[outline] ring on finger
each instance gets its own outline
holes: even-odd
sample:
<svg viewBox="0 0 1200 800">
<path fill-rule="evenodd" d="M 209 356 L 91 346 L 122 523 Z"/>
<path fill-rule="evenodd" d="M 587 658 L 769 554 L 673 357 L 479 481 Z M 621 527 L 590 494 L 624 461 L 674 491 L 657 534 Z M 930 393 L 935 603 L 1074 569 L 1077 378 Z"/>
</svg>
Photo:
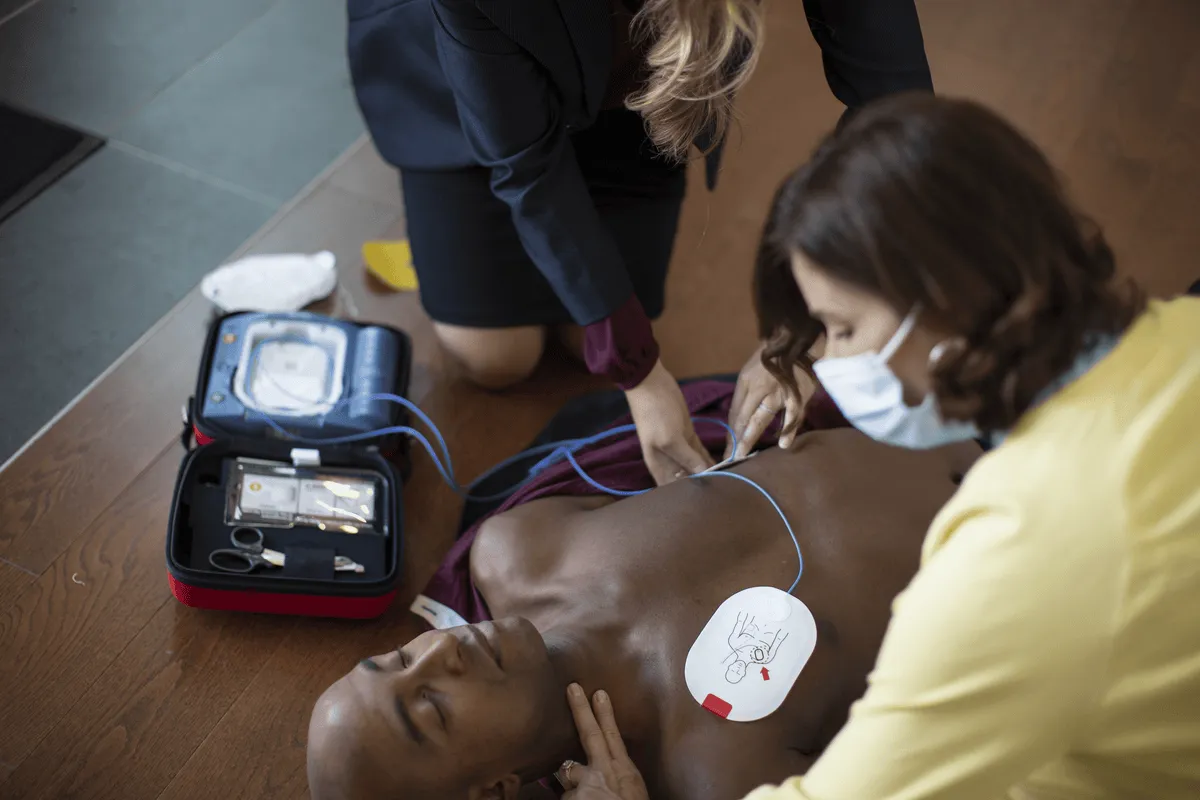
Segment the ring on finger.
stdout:
<svg viewBox="0 0 1200 800">
<path fill-rule="evenodd" d="M 568 760 L 564 762 L 555 776 L 564 789 L 572 790 L 573 786 L 570 774 L 571 771 L 578 763 L 572 760 Z"/>
</svg>

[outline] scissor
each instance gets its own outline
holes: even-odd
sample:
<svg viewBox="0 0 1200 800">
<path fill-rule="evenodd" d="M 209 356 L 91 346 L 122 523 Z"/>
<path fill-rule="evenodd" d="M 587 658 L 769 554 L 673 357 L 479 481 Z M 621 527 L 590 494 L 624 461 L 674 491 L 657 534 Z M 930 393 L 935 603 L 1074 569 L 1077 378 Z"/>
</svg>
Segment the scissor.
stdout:
<svg viewBox="0 0 1200 800">
<path fill-rule="evenodd" d="M 263 548 L 264 536 L 261 529 L 254 527 L 238 527 L 233 530 L 230 537 L 233 548 L 213 551 L 209 556 L 210 563 L 214 568 L 226 572 L 249 573 L 261 567 L 281 568 L 285 563 L 285 555 L 279 551 Z M 344 556 L 334 556 L 334 571 L 361 573 L 365 571 L 363 566 Z"/>
</svg>

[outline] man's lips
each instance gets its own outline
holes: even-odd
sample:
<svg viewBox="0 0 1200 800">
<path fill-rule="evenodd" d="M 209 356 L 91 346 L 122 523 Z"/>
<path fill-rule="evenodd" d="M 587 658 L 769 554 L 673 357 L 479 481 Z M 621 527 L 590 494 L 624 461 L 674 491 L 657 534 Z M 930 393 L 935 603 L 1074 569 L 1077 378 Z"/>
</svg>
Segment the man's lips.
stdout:
<svg viewBox="0 0 1200 800">
<path fill-rule="evenodd" d="M 479 645 L 495 665 L 499 668 L 499 659 L 495 648 L 487 636 L 475 625 L 470 625 L 468 628 Z"/>
</svg>

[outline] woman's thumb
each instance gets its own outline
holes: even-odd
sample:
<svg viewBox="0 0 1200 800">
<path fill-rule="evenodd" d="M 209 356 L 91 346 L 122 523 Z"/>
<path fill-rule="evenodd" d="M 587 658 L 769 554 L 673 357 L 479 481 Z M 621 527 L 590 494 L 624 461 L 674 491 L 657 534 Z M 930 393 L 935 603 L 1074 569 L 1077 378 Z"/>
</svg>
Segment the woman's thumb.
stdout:
<svg viewBox="0 0 1200 800">
<path fill-rule="evenodd" d="M 615 796 L 611 794 L 603 776 L 600 772 L 585 765 L 577 764 L 572 767 L 570 778 L 574 787 L 564 793 L 564 800 L 604 797 Z M 600 790 L 599 794 L 588 790 Z"/>
</svg>

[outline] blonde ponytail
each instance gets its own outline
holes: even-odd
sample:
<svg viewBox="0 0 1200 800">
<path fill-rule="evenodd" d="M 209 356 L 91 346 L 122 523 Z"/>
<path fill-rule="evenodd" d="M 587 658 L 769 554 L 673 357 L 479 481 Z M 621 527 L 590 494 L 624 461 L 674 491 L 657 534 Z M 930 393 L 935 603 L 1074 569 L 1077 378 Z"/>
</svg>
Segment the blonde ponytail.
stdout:
<svg viewBox="0 0 1200 800">
<path fill-rule="evenodd" d="M 695 138 L 710 128 L 715 135 L 711 140 L 714 147 L 727 132 L 733 116 L 733 95 L 746 83 L 757 63 L 764 38 L 764 15 L 760 0 L 647 0 L 635 18 L 635 34 L 651 41 L 647 59 L 649 74 L 644 86 L 627 100 L 627 107 L 643 114 L 651 140 L 664 154 L 684 161 Z"/>
</svg>

